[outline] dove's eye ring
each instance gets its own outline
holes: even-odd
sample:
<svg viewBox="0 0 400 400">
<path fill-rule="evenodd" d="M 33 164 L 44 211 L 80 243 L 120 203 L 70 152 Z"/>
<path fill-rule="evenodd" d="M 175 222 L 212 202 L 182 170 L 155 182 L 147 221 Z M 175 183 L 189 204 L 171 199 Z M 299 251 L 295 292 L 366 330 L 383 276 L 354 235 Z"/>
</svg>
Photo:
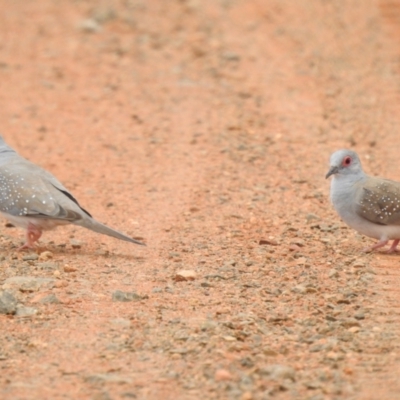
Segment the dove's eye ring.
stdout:
<svg viewBox="0 0 400 400">
<path fill-rule="evenodd" d="M 342 165 L 346 167 L 350 165 L 352 161 L 352 160 L 350 156 L 347 156 L 343 159 L 342 164 Z"/>
</svg>

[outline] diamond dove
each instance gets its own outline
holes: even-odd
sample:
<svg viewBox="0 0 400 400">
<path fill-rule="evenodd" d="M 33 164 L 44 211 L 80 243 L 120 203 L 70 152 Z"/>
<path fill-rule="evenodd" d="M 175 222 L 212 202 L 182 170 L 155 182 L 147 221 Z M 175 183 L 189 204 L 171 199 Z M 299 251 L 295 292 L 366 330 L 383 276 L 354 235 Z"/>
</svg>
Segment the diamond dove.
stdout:
<svg viewBox="0 0 400 400">
<path fill-rule="evenodd" d="M 122 240 L 140 245 L 144 244 L 117 231 L 97 221 L 84 209 L 80 206 L 78 202 L 66 188 L 50 173 L 20 156 L 10 147 L 5 142 L 0 135 L 0 213 L 14 225 L 26 229 L 26 243 L 19 249 L 33 248 L 35 243 L 42 235 L 42 231 L 53 229 L 61 225 L 72 224 L 84 227 L 90 230 Z"/>
<path fill-rule="evenodd" d="M 339 215 L 347 225 L 364 235 L 379 240 L 376 244 L 363 250 L 369 252 L 384 246 L 392 239 L 393 243 L 387 252 L 394 252 L 400 240 L 400 183 L 392 180 L 369 176 L 363 171 L 359 157 L 353 150 L 338 150 L 330 156 L 330 168 L 325 178 L 332 176 L 330 195 L 331 201 Z"/>
</svg>

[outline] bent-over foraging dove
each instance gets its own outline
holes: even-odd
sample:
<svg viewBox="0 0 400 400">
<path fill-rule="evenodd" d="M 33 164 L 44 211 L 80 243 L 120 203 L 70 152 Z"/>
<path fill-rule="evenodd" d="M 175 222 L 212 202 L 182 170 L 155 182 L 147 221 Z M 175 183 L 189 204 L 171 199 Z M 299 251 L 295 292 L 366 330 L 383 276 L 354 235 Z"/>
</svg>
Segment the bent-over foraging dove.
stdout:
<svg viewBox="0 0 400 400">
<path fill-rule="evenodd" d="M 26 242 L 20 249 L 34 247 L 34 243 L 41 237 L 43 230 L 53 229 L 60 225 L 71 224 L 78 225 L 99 233 L 140 245 L 144 244 L 102 224 L 94 219 L 86 210 L 81 207 L 77 201 L 59 181 L 50 173 L 20 156 L 4 142 L 4 140 L 0 135 L 0 213 L 14 225 L 26 229 Z"/>
<path fill-rule="evenodd" d="M 387 252 L 394 252 L 400 240 L 400 182 L 369 176 L 363 171 L 359 157 L 353 150 L 338 150 L 330 156 L 330 168 L 325 178 L 332 176 L 330 197 L 334 207 L 346 224 L 360 233 L 379 240 L 376 244 L 364 250 L 368 252 L 384 246 L 392 239 L 393 243 Z"/>
</svg>

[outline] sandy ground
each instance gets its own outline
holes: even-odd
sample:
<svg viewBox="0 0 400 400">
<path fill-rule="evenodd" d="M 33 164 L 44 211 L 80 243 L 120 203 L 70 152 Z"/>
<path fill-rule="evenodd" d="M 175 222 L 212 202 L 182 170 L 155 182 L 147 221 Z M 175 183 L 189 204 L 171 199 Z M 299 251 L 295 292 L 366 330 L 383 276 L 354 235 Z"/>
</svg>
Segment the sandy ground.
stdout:
<svg viewBox="0 0 400 400">
<path fill-rule="evenodd" d="M 357 149 L 367 172 L 399 180 L 398 146 L 399 112 L 400 1 L 245 0 L 204 0 L 50 1 L 0 0 L 0 130 L 7 142 L 27 158 L 51 171 L 97 219 L 147 243 L 145 248 L 105 237 L 78 227 L 64 227 L 44 235 L 36 252 L 16 252 L 23 239 L 23 231 L 1 225 L 0 288 L 16 298 L 13 313 L 0 315 L 0 398 L 5 399 L 310 399 L 399 399 L 400 393 L 399 255 L 363 254 L 361 249 L 372 242 L 344 226 L 328 203 L 329 182 L 324 179 L 330 153 L 343 146 Z M 189 270 L 195 280 L 178 281 L 179 270 Z"/>
</svg>

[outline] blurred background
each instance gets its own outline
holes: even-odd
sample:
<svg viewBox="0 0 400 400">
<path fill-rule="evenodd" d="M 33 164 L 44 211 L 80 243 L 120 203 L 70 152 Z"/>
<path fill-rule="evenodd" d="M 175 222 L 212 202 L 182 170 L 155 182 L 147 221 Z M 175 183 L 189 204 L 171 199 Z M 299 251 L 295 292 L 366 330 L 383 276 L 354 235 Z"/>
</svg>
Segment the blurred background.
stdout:
<svg viewBox="0 0 400 400">
<path fill-rule="evenodd" d="M 398 141 L 400 2 L 392 0 L 337 1 L 325 0 L 129 0 L 122 1 L 48 0 L 0 0 L 0 131 L 5 140 L 27 158 L 51 171 L 97 219 L 147 242 L 147 249 L 138 249 L 73 228 L 60 229 L 42 239 L 53 253 L 64 286 L 53 289 L 61 303 L 53 306 L 35 305 L 44 319 L 4 320 L 0 356 L 2 398 L 61 398 L 60 392 L 73 393 L 74 398 L 108 399 L 125 398 L 228 398 L 245 400 L 277 398 L 332 399 L 397 398 L 399 361 L 393 339 L 400 331 L 400 318 L 389 314 L 398 299 L 397 257 L 382 260 L 359 255 L 367 240 L 344 227 L 328 202 L 329 182 L 324 180 L 331 152 L 346 146 L 358 150 L 367 173 L 399 180 Z M 47 275 L 37 265 L 5 251 L 0 281 L 19 274 Z M 115 290 L 137 290 L 147 301 L 115 305 L 110 294 Z M 5 229 L 0 238 L 5 250 L 19 241 L 19 234 Z M 175 272 L 183 268 L 196 273 L 195 282 L 176 283 Z M 39 301 L 37 295 L 17 292 L 21 302 Z M 85 240 L 81 248 L 72 250 L 68 239 L 76 237 Z M 62 268 L 65 262 L 77 269 L 71 276 Z"/>
</svg>

